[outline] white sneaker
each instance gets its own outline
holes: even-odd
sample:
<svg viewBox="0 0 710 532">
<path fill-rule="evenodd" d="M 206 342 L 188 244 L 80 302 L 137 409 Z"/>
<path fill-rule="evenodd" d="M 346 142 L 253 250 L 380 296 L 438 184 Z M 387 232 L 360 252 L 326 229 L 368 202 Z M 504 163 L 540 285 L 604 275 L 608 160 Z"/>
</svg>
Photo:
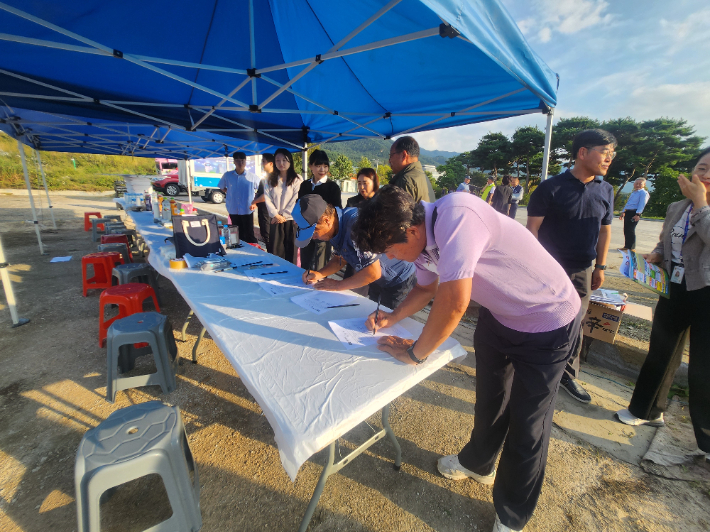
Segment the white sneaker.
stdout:
<svg viewBox="0 0 710 532">
<path fill-rule="evenodd" d="M 665 422 L 664 423 L 663 413 L 656 419 L 652 420 L 648 420 L 640 418 L 635 417 L 628 409 L 624 409 L 616 412 L 616 416 L 620 422 L 625 424 L 634 426 L 647 425 L 655 427 L 659 427 L 664 426 Z"/>
<path fill-rule="evenodd" d="M 492 532 L 521 532 L 521 530 L 515 530 L 502 524 L 497 514 L 496 518 Z"/>
<path fill-rule="evenodd" d="M 437 462 L 438 471 L 445 477 L 452 480 L 462 480 L 466 478 L 471 478 L 484 485 L 491 485 L 494 483 L 496 472 L 495 470 L 488 475 L 479 475 L 467 469 L 460 464 L 457 455 L 448 455 L 440 458 Z"/>
</svg>

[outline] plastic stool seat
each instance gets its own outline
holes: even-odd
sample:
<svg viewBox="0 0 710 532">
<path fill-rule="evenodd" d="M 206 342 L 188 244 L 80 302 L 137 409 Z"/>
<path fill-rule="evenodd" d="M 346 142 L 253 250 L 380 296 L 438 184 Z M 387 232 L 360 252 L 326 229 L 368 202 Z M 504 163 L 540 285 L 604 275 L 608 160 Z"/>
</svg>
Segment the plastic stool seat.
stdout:
<svg viewBox="0 0 710 532">
<path fill-rule="evenodd" d="M 93 215 L 93 217 L 101 218 L 101 213 L 97 211 L 93 212 L 85 212 L 84 215 L 84 230 L 88 232 L 89 231 L 91 230 L 92 226 L 90 219 Z"/>
<path fill-rule="evenodd" d="M 89 289 L 103 289 L 112 287 L 112 270 L 116 265 L 124 263 L 124 259 L 120 252 L 111 251 L 109 252 L 104 252 L 88 254 L 82 257 L 82 293 L 85 298 Z M 92 264 L 94 276 L 90 278 L 88 276 L 88 266 Z"/>
<path fill-rule="evenodd" d="M 110 219 L 106 218 L 89 218 L 92 225 L 91 229 L 92 233 L 92 241 L 97 242 L 101 234 L 105 232 L 106 228 L 105 224 L 111 221 Z"/>
<path fill-rule="evenodd" d="M 143 312 L 143 305 L 145 300 L 151 298 L 157 312 L 161 311 L 153 288 L 146 284 L 140 283 L 129 283 L 123 285 L 110 287 L 103 291 L 100 296 L 99 307 L 99 346 L 102 347 L 106 344 L 107 332 L 111 324 L 118 319 L 134 314 Z M 105 320 L 105 307 L 112 304 L 119 306 L 119 312 L 117 316 Z"/>
<path fill-rule="evenodd" d="M 178 365 L 177 350 L 171 324 L 167 317 L 155 312 L 133 314 L 113 322 L 108 330 L 107 341 L 107 383 L 106 400 L 114 403 L 116 391 L 148 385 L 160 385 L 164 394 L 176 390 L 176 375 Z M 119 377 L 118 370 L 127 371 L 133 369 L 136 358 L 148 354 L 141 349 L 135 349 L 134 344 L 147 343 L 154 357 L 156 372 L 152 374 L 129 377 Z"/>
<path fill-rule="evenodd" d="M 127 244 L 123 243 L 107 243 L 105 244 L 99 244 L 97 248 L 99 252 L 117 252 L 122 255 L 124 264 L 132 264 L 132 254 Z"/>
<path fill-rule="evenodd" d="M 147 263 L 127 263 L 113 267 L 112 274 L 113 278 L 117 279 L 117 284 L 122 285 L 133 282 L 144 283 L 150 285 L 153 289 L 159 302 L 160 298 L 157 280 L 157 275 L 153 268 Z"/>
<path fill-rule="evenodd" d="M 111 235 L 101 235 L 100 240 L 100 244 L 117 243 L 124 243 L 129 246 L 128 236 L 124 234 L 113 234 Z"/>
<path fill-rule="evenodd" d="M 150 532 L 196 532 L 203 526 L 199 501 L 200 489 L 198 472 L 189 445 L 179 409 L 155 400 L 116 411 L 96 427 L 86 432 L 77 451 L 75 466 L 75 485 L 79 532 L 100 532 L 100 497 L 106 490 L 151 474 L 159 474 L 165 487 L 172 510 L 172 515 L 169 519 L 150 528 Z M 194 472 L 194 479 L 190 480 L 190 471 Z"/>
</svg>

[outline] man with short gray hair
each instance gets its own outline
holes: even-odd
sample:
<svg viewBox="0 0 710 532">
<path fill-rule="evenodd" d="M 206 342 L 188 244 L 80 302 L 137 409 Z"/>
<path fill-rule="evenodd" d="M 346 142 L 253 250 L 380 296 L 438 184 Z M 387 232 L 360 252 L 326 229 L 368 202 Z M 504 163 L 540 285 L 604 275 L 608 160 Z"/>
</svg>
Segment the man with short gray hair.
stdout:
<svg viewBox="0 0 710 532">
<path fill-rule="evenodd" d="M 422 200 L 432 203 L 436 200 L 433 188 L 419 161 L 419 146 L 416 140 L 410 136 L 405 136 L 397 139 L 390 147 L 389 162 L 394 174 L 390 180 L 390 185 L 398 187 L 406 191 L 414 198 L 415 202 Z"/>
</svg>

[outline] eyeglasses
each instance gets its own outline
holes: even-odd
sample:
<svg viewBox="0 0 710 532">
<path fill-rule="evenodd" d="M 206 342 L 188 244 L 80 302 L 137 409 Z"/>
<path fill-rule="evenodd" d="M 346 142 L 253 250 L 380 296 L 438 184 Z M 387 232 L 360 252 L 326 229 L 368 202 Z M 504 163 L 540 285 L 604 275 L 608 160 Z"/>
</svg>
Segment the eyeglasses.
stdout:
<svg viewBox="0 0 710 532">
<path fill-rule="evenodd" d="M 601 151 L 593 147 L 587 147 L 588 150 L 591 150 L 596 151 L 604 156 L 605 158 L 608 157 L 612 160 L 616 157 L 617 153 L 618 152 L 612 151 L 610 151 L 607 149 Z"/>
<path fill-rule="evenodd" d="M 317 222 L 306 227 L 302 228 L 296 224 L 296 238 L 298 239 L 301 231 L 305 231 L 317 225 Z"/>
<path fill-rule="evenodd" d="M 389 159 L 391 159 L 393 155 L 400 153 L 403 153 L 401 152 L 405 150 L 399 150 L 401 151 L 390 152 L 389 155 Z"/>
</svg>

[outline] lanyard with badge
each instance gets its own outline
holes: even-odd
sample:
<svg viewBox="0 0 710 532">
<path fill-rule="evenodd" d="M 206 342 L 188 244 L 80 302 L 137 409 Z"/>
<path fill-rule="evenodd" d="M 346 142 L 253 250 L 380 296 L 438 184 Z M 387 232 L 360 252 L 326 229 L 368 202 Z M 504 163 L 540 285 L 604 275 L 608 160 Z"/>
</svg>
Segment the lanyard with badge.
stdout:
<svg viewBox="0 0 710 532">
<path fill-rule="evenodd" d="M 693 207 L 692 202 L 691 204 L 686 212 L 686 218 L 680 253 L 680 265 L 675 266 L 672 273 L 670 281 L 679 285 L 682 281 L 684 276 L 684 271 L 682 251 L 682 245 L 685 243 L 689 229 L 689 222 L 691 214 Z"/>
</svg>

